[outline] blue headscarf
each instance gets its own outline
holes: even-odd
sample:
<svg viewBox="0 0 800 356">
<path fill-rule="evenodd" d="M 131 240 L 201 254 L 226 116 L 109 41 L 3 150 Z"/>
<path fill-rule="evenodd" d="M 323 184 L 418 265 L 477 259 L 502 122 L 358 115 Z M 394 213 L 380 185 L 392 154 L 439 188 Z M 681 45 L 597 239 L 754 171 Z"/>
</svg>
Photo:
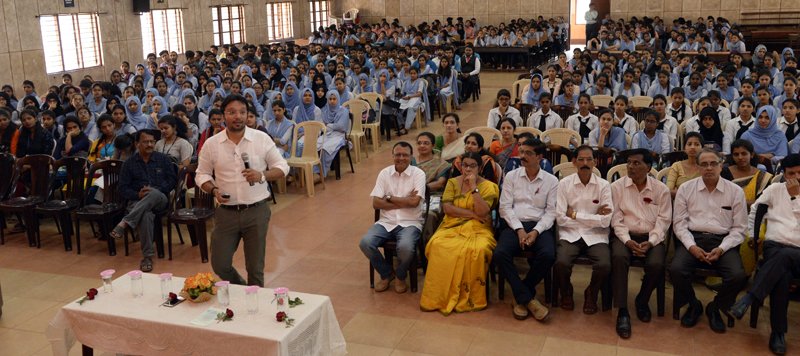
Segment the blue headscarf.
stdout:
<svg viewBox="0 0 800 356">
<path fill-rule="evenodd" d="M 538 108 L 539 106 L 538 102 L 540 97 L 542 93 L 547 92 L 543 85 L 544 81 L 542 75 L 537 73 L 531 76 L 531 82 L 534 78 L 538 78 L 540 81 L 540 86 L 539 90 L 534 90 L 531 83 L 529 84 L 528 89 L 526 93 L 526 102 L 531 104 Z"/>
<path fill-rule="evenodd" d="M 153 99 L 154 102 L 158 100 L 161 105 L 161 108 L 157 114 L 158 118 L 160 118 L 165 115 L 169 114 L 168 105 L 167 101 L 162 97 L 160 96 L 155 96 Z"/>
<path fill-rule="evenodd" d="M 125 102 L 125 109 L 127 118 L 129 123 L 135 127 L 137 131 L 140 130 L 145 129 L 147 125 L 148 118 L 142 111 L 142 107 L 141 102 L 137 96 L 133 95 L 128 98 Z M 133 101 L 137 104 L 137 112 L 131 112 L 129 108 L 129 104 Z"/>
<path fill-rule="evenodd" d="M 773 106 L 765 105 L 758 109 L 755 116 L 757 120 L 765 111 L 770 119 L 770 123 L 766 128 L 762 128 L 757 122 L 744 133 L 741 138 L 749 141 L 752 143 L 757 154 L 768 153 L 772 153 L 777 157 L 782 157 L 787 155 L 788 145 L 785 135 L 778 126 L 777 122 L 779 115 L 778 111 Z"/>
<path fill-rule="evenodd" d="M 358 94 L 368 92 L 372 92 L 372 87 L 370 84 L 370 79 L 366 74 L 362 73 L 358 75 L 358 79 L 356 85 L 356 86 L 353 91 L 353 93 Z M 362 89 L 360 82 L 361 80 L 365 80 L 366 84 L 366 87 Z"/>
<path fill-rule="evenodd" d="M 249 99 L 255 109 L 258 116 L 262 116 L 264 112 L 266 109 L 258 102 L 257 97 L 255 90 L 251 88 L 248 88 L 243 90 L 242 94 L 246 99 L 248 94 L 249 96 L 250 94 L 250 99 Z"/>
<path fill-rule="evenodd" d="M 301 99 L 298 87 L 296 85 L 294 82 L 288 81 L 281 92 L 282 100 L 286 106 L 287 112 L 291 113 L 297 107 L 301 104 Z M 287 88 L 292 87 L 294 91 L 293 95 L 287 95 Z"/>
<path fill-rule="evenodd" d="M 301 97 L 306 93 L 310 93 L 312 96 L 312 100 L 310 104 L 306 104 L 301 100 L 301 105 L 298 107 L 297 112 L 293 120 L 297 123 L 308 121 L 313 121 L 316 119 L 315 114 L 316 107 L 313 100 L 314 96 L 313 91 L 309 88 L 304 88 L 301 93 Z"/>
<path fill-rule="evenodd" d="M 271 109 L 272 107 L 272 103 L 276 100 L 278 95 L 281 95 L 281 101 L 283 98 L 283 96 L 281 92 L 277 91 L 274 91 L 270 92 L 266 107 L 270 109 L 268 110 L 265 109 L 262 118 L 264 122 L 268 122 L 275 119 L 274 114 Z"/>
<path fill-rule="evenodd" d="M 327 102 L 325 106 L 322 110 L 322 118 L 324 123 L 327 124 L 337 122 L 341 115 L 348 116 L 349 112 L 346 108 L 342 107 L 340 98 L 339 93 L 335 90 L 331 90 L 326 93 L 327 100 L 333 96 L 337 98 L 337 103 L 335 106 L 331 106 L 329 101 L 326 100 Z"/>
</svg>

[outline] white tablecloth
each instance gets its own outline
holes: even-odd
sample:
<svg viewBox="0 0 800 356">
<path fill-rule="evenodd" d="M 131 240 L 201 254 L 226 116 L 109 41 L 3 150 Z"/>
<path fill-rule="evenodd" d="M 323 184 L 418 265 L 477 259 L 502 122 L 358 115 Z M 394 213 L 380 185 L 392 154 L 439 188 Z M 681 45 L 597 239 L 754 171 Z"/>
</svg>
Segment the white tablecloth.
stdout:
<svg viewBox="0 0 800 356">
<path fill-rule="evenodd" d="M 113 293 L 105 293 L 99 288 L 100 293 L 94 300 L 85 302 L 81 306 L 74 301 L 64 306 L 51 321 L 46 334 L 52 345 L 54 355 L 65 356 L 76 340 L 87 346 L 116 353 L 140 355 L 346 355 L 346 344 L 328 296 L 290 292 L 290 298 L 300 297 L 305 304 L 288 309 L 288 315 L 296 320 L 290 329 L 275 320 L 277 306 L 273 302 L 273 289 L 259 289 L 259 313 L 250 316 L 246 311 L 244 286 L 230 285 L 230 308 L 235 314 L 234 320 L 199 327 L 189 323 L 210 307 L 221 308 L 215 298 L 208 302 L 196 304 L 188 301 L 171 308 L 161 306 L 160 283 L 157 275 L 144 273 L 144 297 L 132 298 L 129 277 L 123 276 L 113 281 Z M 173 288 L 176 293 L 182 288 L 184 278 L 173 277 Z"/>
</svg>

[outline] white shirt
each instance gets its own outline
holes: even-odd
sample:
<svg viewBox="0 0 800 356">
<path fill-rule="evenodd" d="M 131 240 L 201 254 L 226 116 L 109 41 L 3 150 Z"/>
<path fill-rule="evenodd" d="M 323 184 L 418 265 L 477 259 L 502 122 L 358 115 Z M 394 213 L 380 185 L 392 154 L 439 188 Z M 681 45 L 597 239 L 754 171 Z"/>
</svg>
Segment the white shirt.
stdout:
<svg viewBox="0 0 800 356">
<path fill-rule="evenodd" d="M 631 138 L 639 129 L 639 125 L 636 119 L 632 116 L 626 113 L 622 118 L 618 117 L 615 112 L 613 117 L 619 119 L 622 127 Z"/>
<path fill-rule="evenodd" d="M 589 247 L 599 243 L 608 243 L 609 228 L 612 214 L 602 215 L 597 214 L 597 208 L 604 204 L 613 211 L 613 204 L 610 185 L 607 181 L 592 174 L 587 185 L 582 184 L 576 172 L 561 180 L 558 186 L 557 199 L 556 218 L 559 229 L 559 239 L 574 243 L 582 238 Z M 571 207 L 576 213 L 575 219 L 566 216 L 567 207 Z"/>
<path fill-rule="evenodd" d="M 520 167 L 508 173 L 504 178 L 499 204 L 499 214 L 513 230 L 523 228 L 522 222 L 528 222 L 533 221 L 537 222 L 535 230 L 541 233 L 551 228 L 555 220 L 558 182 L 556 177 L 540 169 L 535 177 L 531 180 L 528 176 L 524 167 Z"/>
<path fill-rule="evenodd" d="M 487 126 L 491 128 L 496 128 L 498 123 L 505 118 L 510 118 L 515 121 L 517 127 L 522 127 L 522 121 L 520 113 L 515 107 L 509 106 L 506 111 L 505 116 L 501 116 L 500 112 L 498 107 L 493 108 L 489 111 L 487 119 Z"/>
<path fill-rule="evenodd" d="M 673 224 L 675 234 L 687 250 L 696 244 L 691 231 L 703 232 L 721 235 L 726 235 L 719 247 L 725 252 L 737 246 L 743 242 L 747 219 L 747 208 L 744 192 L 738 185 L 720 177 L 715 188 L 709 193 L 701 176 L 683 183 L 677 191 L 674 202 L 674 215 Z"/>
<path fill-rule="evenodd" d="M 564 123 L 564 127 L 570 129 L 574 130 L 576 132 L 580 133 L 580 120 L 584 120 L 588 118 L 587 125 L 590 131 L 594 129 L 599 126 L 599 121 L 596 115 L 590 113 L 586 116 L 582 116 L 579 112 L 568 117 Z M 589 136 L 583 137 L 583 141 L 586 142 Z"/>
<path fill-rule="evenodd" d="M 546 126 L 546 130 L 554 128 L 559 128 L 563 127 L 563 120 L 554 110 L 549 110 L 547 114 L 544 114 L 541 109 L 532 114 L 528 122 L 528 127 L 539 128 L 540 121 L 543 116 L 547 115 L 545 118 Z"/>
<path fill-rule="evenodd" d="M 380 217 L 377 223 L 383 226 L 387 231 L 391 231 L 398 226 L 405 227 L 412 226 L 422 230 L 423 212 L 422 206 L 424 202 L 426 183 L 426 177 L 424 171 L 417 167 L 409 165 L 402 173 L 396 171 L 394 164 L 381 170 L 376 180 L 376 184 L 369 196 L 382 198 L 388 195 L 399 197 L 405 197 L 415 190 L 421 199 L 419 204 L 413 208 L 407 208 L 387 210 L 380 209 Z"/>
<path fill-rule="evenodd" d="M 667 135 L 670 140 L 670 144 L 673 148 L 677 138 L 677 133 L 678 123 L 676 119 L 668 114 L 663 119 L 659 121 L 660 125 L 663 121 L 663 132 Z"/>
<path fill-rule="evenodd" d="M 662 182 L 648 175 L 645 188 L 641 191 L 637 188 L 632 179 L 626 176 L 611 183 L 611 188 L 614 207 L 611 224 L 617 237 L 623 244 L 630 240 L 630 233 L 639 234 L 645 234 L 649 236 L 648 241 L 654 246 L 664 241 L 672 220 L 672 200 L 669 188 Z"/>
<path fill-rule="evenodd" d="M 759 204 L 765 204 L 769 207 L 764 217 L 762 224 L 768 220 L 769 222 L 766 227 L 765 239 L 787 245 L 800 247 L 800 199 L 795 198 L 793 201 L 789 195 L 784 183 L 774 183 L 767 187 L 752 206 L 748 219 L 748 228 L 749 236 L 757 236 L 753 231 L 755 219 L 756 209 Z"/>
<path fill-rule="evenodd" d="M 245 128 L 244 135 L 238 145 L 229 139 L 226 130 L 208 138 L 205 142 L 198 158 L 196 184 L 201 185 L 211 180 L 221 192 L 230 194 L 231 198 L 225 205 L 252 204 L 268 198 L 270 194 L 267 183 L 255 183 L 252 187 L 241 173 L 245 168 L 242 158 L 243 152 L 248 154 L 250 168 L 262 172 L 270 168 L 277 167 L 286 175 L 289 170 L 288 164 L 267 134 L 255 129 Z"/>
<path fill-rule="evenodd" d="M 778 127 L 785 133 L 783 134 L 785 134 L 790 124 L 787 120 L 785 116 L 782 116 L 779 121 Z M 795 135 L 796 135 L 800 134 L 800 125 L 798 125 L 798 121 L 800 121 L 796 117 L 794 121 L 791 125 L 795 125 Z M 791 140 L 793 139 L 788 139 Z"/>
</svg>

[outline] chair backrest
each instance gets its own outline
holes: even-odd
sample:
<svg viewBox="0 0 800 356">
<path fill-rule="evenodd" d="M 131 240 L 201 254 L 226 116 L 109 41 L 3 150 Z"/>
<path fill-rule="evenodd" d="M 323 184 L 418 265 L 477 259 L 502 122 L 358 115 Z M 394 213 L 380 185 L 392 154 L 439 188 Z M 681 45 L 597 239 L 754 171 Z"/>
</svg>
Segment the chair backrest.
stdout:
<svg viewBox="0 0 800 356">
<path fill-rule="evenodd" d="M 573 138 L 576 142 L 581 142 L 581 138 L 579 133 L 571 129 L 565 128 L 553 128 L 542 132 L 541 139 L 552 144 L 567 147 L 570 145 L 570 139 Z"/>
<path fill-rule="evenodd" d="M 572 158 L 572 152 L 568 148 L 558 145 L 548 144 L 546 149 L 545 158 L 549 160 L 552 165 L 557 165 L 563 162 L 571 162 Z"/>
<path fill-rule="evenodd" d="M 674 152 L 665 153 L 661 154 L 659 160 L 659 167 L 661 168 L 668 167 L 677 162 L 687 159 L 688 155 L 683 151 L 672 151 Z"/>
<path fill-rule="evenodd" d="M 15 161 L 16 159 L 14 155 L 9 153 L 2 153 L 0 156 L 0 200 L 6 200 L 13 189 L 16 178 L 15 175 Z"/>
<path fill-rule="evenodd" d="M 377 115 L 380 115 L 380 111 L 381 111 L 384 100 L 384 98 L 382 94 L 371 92 L 365 92 L 357 95 L 356 98 L 367 101 L 370 105 L 373 110 L 375 110 Z"/>
<path fill-rule="evenodd" d="M 719 105 L 725 107 L 725 108 L 729 108 L 730 106 L 729 102 L 726 100 L 725 99 L 721 99 Z"/>
<path fill-rule="evenodd" d="M 591 97 L 592 105 L 596 107 L 608 108 L 611 104 L 613 101 L 613 97 L 609 95 L 594 95 L 592 96 Z"/>
<path fill-rule="evenodd" d="M 55 161 L 53 157 L 49 155 L 44 155 L 39 154 L 35 155 L 31 155 L 21 158 L 16 161 L 16 168 L 19 175 L 24 171 L 23 167 L 27 167 L 30 174 L 30 190 L 27 195 L 29 197 L 35 197 L 44 200 L 49 197 L 51 181 L 54 177 L 55 170 L 53 168 Z"/>
<path fill-rule="evenodd" d="M 552 107 L 552 110 L 558 114 L 561 118 L 565 120 L 576 112 L 575 108 L 571 106 L 567 106 L 557 105 Z"/>
<path fill-rule="evenodd" d="M 618 179 L 622 177 L 627 176 L 627 165 L 625 164 L 619 164 L 614 166 L 609 169 L 606 175 L 606 179 L 610 182 L 613 182 Z"/>
<path fill-rule="evenodd" d="M 67 176 L 65 194 L 66 199 L 78 199 L 81 204 L 85 201 L 82 198 L 84 194 L 84 183 L 86 171 L 87 159 L 82 157 L 73 156 L 71 157 L 65 157 L 55 162 L 53 167 L 54 171 L 58 171 L 60 167 L 65 167 Z"/>
<path fill-rule="evenodd" d="M 364 130 L 362 126 L 364 117 L 369 111 L 370 105 L 367 101 L 360 99 L 352 99 L 342 104 L 342 106 L 346 107 L 349 109 L 352 120 L 352 125 L 351 132 L 363 132 Z"/>
<path fill-rule="evenodd" d="M 575 166 L 572 162 L 562 163 L 557 165 L 553 167 L 553 174 L 560 180 L 572 174 L 577 172 L 577 168 Z M 601 172 L 595 167 L 593 170 L 593 174 L 597 176 L 602 178 Z"/>
<path fill-rule="evenodd" d="M 518 103 L 516 108 L 520 111 L 520 115 L 521 117 L 523 122 L 523 126 L 528 126 L 530 117 L 533 113 L 535 111 L 535 107 L 531 104 L 528 104 Z"/>
<path fill-rule="evenodd" d="M 319 158 L 316 143 L 317 137 L 325 133 L 326 127 L 324 123 L 317 121 L 305 121 L 294 126 L 290 157 L 297 157 L 297 142 L 299 135 L 299 131 L 302 129 L 304 133 L 304 142 L 301 157 L 312 157 Z"/>
<path fill-rule="evenodd" d="M 521 100 L 522 94 L 522 92 L 524 88 L 530 81 L 529 79 L 520 79 L 515 81 L 512 85 L 511 96 L 511 103 L 515 103 L 518 101 L 516 100 Z"/>
<path fill-rule="evenodd" d="M 756 207 L 756 211 L 754 219 L 753 231 L 756 236 L 749 237 L 755 241 L 759 241 L 760 237 L 761 228 L 764 216 L 765 216 L 768 210 L 768 204 L 758 204 Z M 759 243 L 753 243 L 754 251 L 755 261 L 758 262 L 761 256 L 759 256 Z"/>
<path fill-rule="evenodd" d="M 464 138 L 471 133 L 475 132 L 479 134 L 483 137 L 484 141 L 484 148 L 488 148 L 495 136 L 499 139 L 501 135 L 500 131 L 494 128 L 482 126 L 478 126 L 467 130 L 464 134 Z"/>
<path fill-rule="evenodd" d="M 667 177 L 670 169 L 669 167 L 665 168 L 664 168 L 658 171 L 656 175 L 656 179 L 666 184 Z"/>
<path fill-rule="evenodd" d="M 541 137 L 542 132 L 536 128 L 530 127 L 521 126 L 516 128 L 515 133 L 517 135 L 522 134 L 520 133 L 528 132 L 532 134 L 537 137 Z"/>
<path fill-rule="evenodd" d="M 86 181 L 85 190 L 88 193 L 92 183 L 92 179 L 98 171 L 102 171 L 103 187 L 103 203 L 106 204 L 110 203 L 121 204 L 124 200 L 118 190 L 119 180 L 122 167 L 124 162 L 120 160 L 105 160 L 92 164 Z"/>
<path fill-rule="evenodd" d="M 634 96 L 630 98 L 629 97 L 629 101 L 630 105 L 636 108 L 645 108 L 649 107 L 652 103 L 653 99 L 651 97 L 647 96 Z"/>
</svg>

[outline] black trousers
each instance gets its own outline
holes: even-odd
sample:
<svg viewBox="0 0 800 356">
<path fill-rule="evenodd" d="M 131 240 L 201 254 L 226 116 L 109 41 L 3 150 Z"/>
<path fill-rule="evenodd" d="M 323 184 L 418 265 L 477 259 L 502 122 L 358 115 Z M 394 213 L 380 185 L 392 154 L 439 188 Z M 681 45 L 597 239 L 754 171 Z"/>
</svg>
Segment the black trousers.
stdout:
<svg viewBox="0 0 800 356">
<path fill-rule="evenodd" d="M 471 97 L 475 90 L 477 90 L 478 76 L 476 75 L 472 75 L 465 78 L 462 77 L 462 89 L 461 94 L 462 92 L 461 103 L 465 102 Z"/>
<path fill-rule="evenodd" d="M 611 243 L 612 282 L 614 306 L 618 308 L 627 308 L 628 286 L 628 272 L 633 256 L 630 249 L 623 244 L 614 234 L 610 237 Z M 664 274 L 666 250 L 664 243 L 661 243 L 649 249 L 644 257 L 645 265 L 644 269 L 645 273 L 640 289 L 639 294 L 644 302 L 648 301 Z M 631 235 L 631 239 L 637 242 L 647 241 L 648 235 Z"/>
<path fill-rule="evenodd" d="M 505 228 L 500 234 L 494 251 L 493 260 L 499 271 L 511 286 L 517 304 L 525 305 L 533 299 L 536 293 L 535 288 L 544 278 L 548 274 L 555 260 L 555 249 L 552 229 L 543 231 L 536 239 L 533 245 L 527 247 L 525 251 L 533 251 L 533 257 L 527 259 L 530 268 L 525 278 L 521 279 L 513 261 L 514 256 L 522 252 L 517 234 L 512 228 Z M 526 233 L 531 232 L 537 223 L 533 222 L 523 222 L 523 228 Z"/>
<path fill-rule="evenodd" d="M 589 287 L 595 294 L 601 290 L 605 281 L 611 271 L 609 247 L 607 243 L 598 243 L 588 247 L 583 238 L 573 243 L 563 240 L 558 241 L 556 262 L 554 268 L 554 274 L 558 281 L 562 297 L 572 295 L 571 275 L 575 258 L 581 254 L 585 254 L 593 261 L 593 265 L 591 279 Z"/>
<path fill-rule="evenodd" d="M 756 273 L 750 293 L 762 302 L 768 295 L 770 299 L 770 319 L 772 332 L 787 333 L 787 318 L 789 299 L 789 289 L 792 278 L 800 275 L 800 248 L 786 245 L 771 241 L 766 241 L 764 245 L 763 262 Z"/>
<path fill-rule="evenodd" d="M 674 257 L 670 267 L 670 274 L 676 297 L 675 303 L 679 308 L 693 300 L 697 300 L 692 284 L 694 269 L 698 268 L 715 269 L 722 277 L 722 285 L 714 300 L 721 310 L 727 310 L 733 303 L 739 291 L 743 289 L 747 280 L 742 264 L 738 248 L 732 248 L 722 254 L 718 260 L 710 265 L 695 259 L 681 243 L 677 243 Z M 697 245 L 706 251 L 710 251 L 721 243 L 722 238 L 706 234 L 693 233 Z"/>
</svg>

